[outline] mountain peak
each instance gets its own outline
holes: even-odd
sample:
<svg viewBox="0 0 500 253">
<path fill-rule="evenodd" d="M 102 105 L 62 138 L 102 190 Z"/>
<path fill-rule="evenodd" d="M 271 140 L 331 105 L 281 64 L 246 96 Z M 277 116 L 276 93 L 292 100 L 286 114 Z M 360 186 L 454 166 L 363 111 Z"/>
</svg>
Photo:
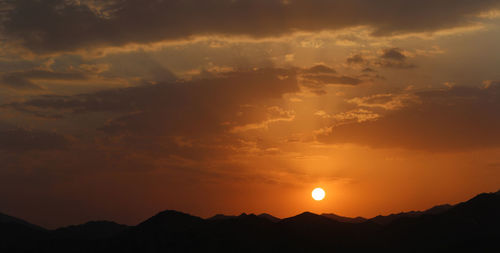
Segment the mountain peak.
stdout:
<svg viewBox="0 0 500 253">
<path fill-rule="evenodd" d="M 45 229 L 41 227 L 30 223 L 21 219 L 11 216 L 1 213 L 0 214 L 0 223 L 9 223 L 20 224 L 29 227 L 33 229 L 40 230 L 45 230 Z"/>
<path fill-rule="evenodd" d="M 222 220 L 233 219 L 237 217 L 238 216 L 231 215 L 217 214 L 209 218 L 206 219 L 208 220 Z"/>
<path fill-rule="evenodd" d="M 203 221 L 203 219 L 195 216 L 173 210 L 165 210 L 137 225 L 137 227 L 158 227 L 167 228 L 170 230 L 177 229 L 181 229 L 187 225 L 190 226 L 199 223 Z"/>
<path fill-rule="evenodd" d="M 337 215 L 333 213 L 324 213 L 320 215 L 331 219 L 336 221 L 350 223 L 361 223 L 366 221 L 368 219 L 359 216 L 354 218 L 341 216 Z"/>
<path fill-rule="evenodd" d="M 273 222 L 279 222 L 281 219 L 267 213 L 261 213 L 263 214 L 259 214 L 258 217 L 259 217 L 269 220 Z"/>
<path fill-rule="evenodd" d="M 306 211 L 296 216 L 306 216 L 304 217 L 309 216 L 318 216 L 320 215 L 307 211 Z"/>
<path fill-rule="evenodd" d="M 331 219 L 314 213 L 306 211 L 298 215 L 284 219 L 283 218 L 282 222 L 289 223 L 320 223 L 327 222 L 325 223 L 333 222 L 337 222 Z"/>
</svg>

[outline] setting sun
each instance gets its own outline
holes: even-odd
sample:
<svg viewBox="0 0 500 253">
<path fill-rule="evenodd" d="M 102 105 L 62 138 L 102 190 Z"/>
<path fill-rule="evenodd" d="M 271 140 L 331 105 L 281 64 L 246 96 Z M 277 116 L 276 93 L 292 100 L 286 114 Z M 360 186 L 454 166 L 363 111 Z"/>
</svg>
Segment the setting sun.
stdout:
<svg viewBox="0 0 500 253">
<path fill-rule="evenodd" d="M 312 198 L 317 201 L 320 201 L 324 199 L 325 195 L 325 191 L 321 188 L 315 188 L 312 192 Z"/>
</svg>

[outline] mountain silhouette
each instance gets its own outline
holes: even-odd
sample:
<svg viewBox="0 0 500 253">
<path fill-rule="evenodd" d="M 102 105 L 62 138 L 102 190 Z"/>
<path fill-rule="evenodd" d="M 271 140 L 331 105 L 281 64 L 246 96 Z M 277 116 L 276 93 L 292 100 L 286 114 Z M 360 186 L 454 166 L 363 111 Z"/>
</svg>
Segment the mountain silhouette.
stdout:
<svg viewBox="0 0 500 253">
<path fill-rule="evenodd" d="M 83 239 L 87 240 L 88 239 L 93 240 L 103 238 L 108 238 L 113 236 L 123 231 L 128 228 L 128 226 L 115 223 L 116 222 L 104 221 L 92 221 L 84 224 L 78 225 L 74 225 L 57 229 L 52 232 L 53 236 L 61 238 Z"/>
<path fill-rule="evenodd" d="M 233 219 L 237 217 L 238 216 L 228 215 L 221 214 L 217 214 L 213 216 L 207 219 L 210 220 L 218 220 Z"/>
<path fill-rule="evenodd" d="M 395 214 L 391 214 L 386 216 L 379 215 L 373 218 L 369 219 L 369 220 L 379 224 L 384 224 L 382 225 L 388 224 L 400 218 L 409 217 L 418 217 L 425 214 L 439 214 L 444 212 L 452 208 L 452 205 L 446 204 L 442 205 L 435 206 L 427 210 L 423 211 L 417 211 L 403 212 Z"/>
<path fill-rule="evenodd" d="M 0 252 L 464 252 L 500 252 L 500 246 L 497 242 L 500 237 L 500 192 L 480 194 L 470 200 L 454 205 L 440 205 L 424 211 L 403 213 L 385 216 L 379 216 L 369 219 L 344 217 L 333 214 L 324 214 L 320 215 L 308 212 L 284 219 L 280 219 L 268 214 L 257 215 L 244 213 L 238 216 L 218 215 L 205 219 L 172 210 L 163 211 L 135 226 L 127 226 L 105 221 L 96 221 L 74 226 L 70 226 L 54 230 L 47 230 L 9 216 L 0 220 Z"/>
<path fill-rule="evenodd" d="M 362 217 L 357 217 L 353 218 L 341 216 L 331 213 L 324 213 L 320 215 L 337 221 L 349 223 L 361 223 L 367 221 L 367 219 Z"/>
<path fill-rule="evenodd" d="M 217 214 L 213 216 L 207 219 L 210 220 L 217 220 L 234 219 L 238 217 L 238 216 L 231 215 Z M 256 216 L 267 219 L 270 221 L 275 222 L 279 222 L 281 219 L 266 213 L 263 213 Z M 241 215 L 245 215 L 247 214 L 243 214 Z"/>
<path fill-rule="evenodd" d="M 13 224 L 18 224 L 22 225 L 35 229 L 39 230 L 43 230 L 45 229 L 41 227 L 30 223 L 21 219 L 17 218 L 4 214 L 0 213 L 0 224 L 10 223 Z"/>
<path fill-rule="evenodd" d="M 266 213 L 263 213 L 258 215 L 259 217 L 267 219 L 273 222 L 279 222 L 281 219 Z"/>
</svg>

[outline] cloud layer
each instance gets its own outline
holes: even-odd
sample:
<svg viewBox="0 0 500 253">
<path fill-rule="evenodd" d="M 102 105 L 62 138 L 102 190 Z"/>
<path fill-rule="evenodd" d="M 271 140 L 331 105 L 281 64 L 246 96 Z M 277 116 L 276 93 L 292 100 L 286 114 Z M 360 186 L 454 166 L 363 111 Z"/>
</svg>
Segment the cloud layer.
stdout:
<svg viewBox="0 0 500 253">
<path fill-rule="evenodd" d="M 166 1 L 150 0 L 118 0 L 101 3 L 94 1 L 81 1 L 49 0 L 43 1 L 27 0 L 9 1 L 3 0 L 2 4 L 9 6 L 3 14 L 3 34 L 12 40 L 18 40 L 28 49 L 41 53 L 77 50 L 75 49 L 109 46 L 118 46 L 130 43 L 146 43 L 167 40 L 187 39 L 194 36 L 211 35 L 242 35 L 254 37 L 275 37 L 299 31 L 311 32 L 325 30 L 333 30 L 357 26 L 370 26 L 373 30 L 373 35 L 380 36 L 417 32 L 427 32 L 473 24 L 477 14 L 499 7 L 499 0 L 425 0 L 417 1 L 389 0 L 381 2 L 368 0 L 336 0 L 332 1 L 312 0 L 173 0 Z"/>
<path fill-rule="evenodd" d="M 487 88 L 461 87 L 454 87 L 450 89 L 414 93 L 412 97 L 402 103 L 393 103 L 392 98 L 387 96 L 365 99 L 351 100 L 364 108 L 372 108 L 377 107 L 392 110 L 384 116 L 375 120 L 332 127 L 330 132 L 319 134 L 318 139 L 323 142 L 330 143 L 352 143 L 379 148 L 395 148 L 417 149 L 431 151 L 450 151 L 500 147 L 500 95 L 500 84 L 494 83 Z"/>
<path fill-rule="evenodd" d="M 69 141 L 65 137 L 60 134 L 36 130 L 30 130 L 15 128 L 17 129 L 0 130 L 0 151 L 13 152 L 24 152 L 34 150 L 59 150 L 64 148 L 69 145 Z"/>
</svg>

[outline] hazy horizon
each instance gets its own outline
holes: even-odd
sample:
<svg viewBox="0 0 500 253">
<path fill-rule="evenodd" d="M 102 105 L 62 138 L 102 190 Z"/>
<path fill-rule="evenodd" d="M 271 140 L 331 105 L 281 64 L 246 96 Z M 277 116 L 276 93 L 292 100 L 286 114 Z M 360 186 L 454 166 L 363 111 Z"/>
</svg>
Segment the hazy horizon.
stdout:
<svg viewBox="0 0 500 253">
<path fill-rule="evenodd" d="M 409 214 L 416 212 L 420 212 L 424 213 L 435 208 L 446 206 L 450 206 L 450 208 L 458 204 L 467 202 L 469 199 L 455 203 L 444 203 L 433 206 L 425 209 L 419 210 L 408 210 L 390 213 L 378 214 L 372 217 L 352 216 L 347 216 L 340 214 L 332 212 L 316 213 L 306 210 L 299 213 L 294 214 L 290 216 L 280 217 L 267 212 L 255 213 L 250 212 L 232 213 L 231 214 L 225 213 L 217 213 L 209 216 L 203 217 L 200 216 L 200 218 L 207 220 L 215 219 L 216 220 L 222 217 L 230 218 L 235 217 L 235 218 L 240 217 L 244 215 L 254 215 L 258 216 L 266 214 L 282 220 L 295 217 L 306 213 L 310 213 L 327 217 L 332 214 L 337 215 L 341 218 L 346 218 L 350 219 L 361 218 L 365 219 L 365 221 L 372 220 L 380 216 L 390 217 L 390 215 Z M 119 223 L 112 219 L 106 220 L 92 219 L 84 221 L 79 223 L 71 224 L 67 224 L 56 227 L 47 227 L 41 226 L 46 229 L 52 230 L 57 229 L 73 226 L 85 224 L 89 222 L 101 222 L 105 221 L 110 222 L 115 222 L 119 224 L 130 226 L 136 226 L 153 217 L 162 213 L 171 211 L 199 217 L 195 215 L 190 213 L 184 212 L 177 210 L 167 209 L 165 210 L 160 210 L 155 213 L 141 219 L 138 223 L 132 224 Z M 29 221 L 17 216 L 0 212 L 0 214 L 7 215 L 27 222 L 37 226 L 41 225 L 33 223 Z M 438 214 L 445 211 L 448 209 L 443 209 L 443 211 L 438 211 Z M 500 189 L 499 191 L 490 193 L 500 194 Z M 485 193 L 480 193 L 473 196 L 475 197 L 480 194 L 484 194 Z"/>
</svg>

